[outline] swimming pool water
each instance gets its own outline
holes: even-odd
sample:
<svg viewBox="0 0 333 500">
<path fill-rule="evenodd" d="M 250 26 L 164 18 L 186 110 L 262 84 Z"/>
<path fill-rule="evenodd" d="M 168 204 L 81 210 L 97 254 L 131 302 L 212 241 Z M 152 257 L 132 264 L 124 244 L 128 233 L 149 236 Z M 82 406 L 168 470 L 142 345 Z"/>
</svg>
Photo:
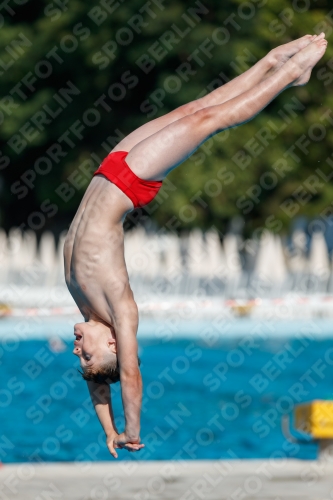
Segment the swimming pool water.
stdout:
<svg viewBox="0 0 333 500">
<path fill-rule="evenodd" d="M 290 457 L 312 459 L 316 457 L 316 444 L 290 444 L 282 435 L 281 420 L 282 414 L 291 414 L 295 403 L 323 398 L 333 398 L 333 349 L 330 337 L 314 337 L 303 330 L 302 337 L 290 337 L 283 332 L 283 325 L 276 324 L 276 331 L 281 330 L 281 336 L 248 335 L 244 332 L 223 338 L 192 337 L 188 333 L 178 340 L 171 338 L 142 336 L 140 343 L 141 368 L 144 386 L 141 439 L 147 447 L 138 453 L 130 454 L 123 450 L 119 451 L 119 459 L 143 460 Z M 72 355 L 72 340 L 67 336 L 64 341 L 66 349 L 62 352 L 52 352 L 48 340 L 44 338 L 15 342 L 8 340 L 0 346 L 1 379 L 0 386 L 0 462 L 96 460 L 113 460 L 106 447 L 103 432 L 91 406 L 85 382 L 77 374 L 77 358 Z M 114 412 L 120 429 L 123 425 L 119 384 L 112 386 Z"/>
</svg>

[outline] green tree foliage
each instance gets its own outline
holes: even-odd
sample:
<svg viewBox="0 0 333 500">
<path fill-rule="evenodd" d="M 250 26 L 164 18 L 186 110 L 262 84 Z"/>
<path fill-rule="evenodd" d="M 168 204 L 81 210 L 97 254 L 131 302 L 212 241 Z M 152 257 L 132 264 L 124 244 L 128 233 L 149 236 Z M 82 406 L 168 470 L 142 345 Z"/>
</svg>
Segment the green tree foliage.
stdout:
<svg viewBox="0 0 333 500">
<path fill-rule="evenodd" d="M 1 128 L 0 135 L 1 224 L 7 228 L 13 225 L 58 231 L 67 227 L 91 178 L 91 172 L 81 170 L 88 159 L 95 169 L 119 138 L 146 122 L 204 94 L 247 69 L 274 47 L 306 34 L 325 31 L 329 41 L 333 25 L 333 16 L 328 0 L 251 0 L 170 1 L 104 0 L 94 3 L 64 0 L 25 2 L 2 4 L 0 62 L 2 97 L 0 111 Z M 333 48 L 329 45 L 326 55 L 314 71 L 310 83 L 305 87 L 288 89 L 250 123 L 223 133 L 210 140 L 168 178 L 178 189 L 164 188 L 166 201 L 148 206 L 148 214 L 160 226 L 183 228 L 216 226 L 222 231 L 232 215 L 243 215 L 248 231 L 265 226 L 277 231 L 288 226 L 295 215 L 316 215 L 329 210 L 333 197 L 331 150 L 333 139 L 332 85 L 333 77 Z"/>
</svg>

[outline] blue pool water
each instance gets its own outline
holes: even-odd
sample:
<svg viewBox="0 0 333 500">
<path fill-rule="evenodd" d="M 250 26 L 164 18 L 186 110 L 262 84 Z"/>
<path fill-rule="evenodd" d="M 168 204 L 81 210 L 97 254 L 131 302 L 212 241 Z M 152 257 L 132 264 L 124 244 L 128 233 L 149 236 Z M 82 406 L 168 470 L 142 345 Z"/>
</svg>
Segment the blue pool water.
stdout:
<svg viewBox="0 0 333 500">
<path fill-rule="evenodd" d="M 146 446 L 140 453 L 130 454 L 123 450 L 119 452 L 120 460 L 201 459 L 286 457 L 313 459 L 316 455 L 316 444 L 290 444 L 281 433 L 281 418 L 283 414 L 291 413 L 295 403 L 323 398 L 333 399 L 333 348 L 330 336 L 330 324 L 317 322 L 318 329 L 306 325 L 275 323 L 273 334 L 271 325 L 264 324 L 254 331 L 250 323 L 240 322 L 234 324 L 227 336 L 202 335 L 205 325 L 193 325 L 193 336 L 188 323 L 182 335 L 152 334 L 158 330 L 156 324 L 142 324 L 139 335 L 141 366 L 144 388 L 141 437 Z M 106 448 L 102 429 L 89 403 L 89 396 L 84 381 L 77 376 L 77 358 L 72 355 L 72 340 L 69 325 L 63 325 L 62 335 L 66 348 L 63 352 L 51 352 L 46 332 L 51 332 L 51 324 L 33 326 L 38 334 L 31 340 L 18 340 L 7 334 L 14 325 L 2 323 L 0 330 L 0 462 L 95 460 L 113 460 Z M 123 425 L 119 384 L 112 386 L 115 416 L 120 429 Z"/>
</svg>

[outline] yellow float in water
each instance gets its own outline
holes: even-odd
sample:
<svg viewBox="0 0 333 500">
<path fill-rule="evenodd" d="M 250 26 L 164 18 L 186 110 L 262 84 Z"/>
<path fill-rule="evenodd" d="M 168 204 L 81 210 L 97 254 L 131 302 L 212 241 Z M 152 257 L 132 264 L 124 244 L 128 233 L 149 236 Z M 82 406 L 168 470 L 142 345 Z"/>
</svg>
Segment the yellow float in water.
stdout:
<svg viewBox="0 0 333 500">
<path fill-rule="evenodd" d="M 300 404 L 295 407 L 295 426 L 296 430 L 310 434 L 315 439 L 333 439 L 333 400 L 315 400 L 307 403 Z"/>
</svg>

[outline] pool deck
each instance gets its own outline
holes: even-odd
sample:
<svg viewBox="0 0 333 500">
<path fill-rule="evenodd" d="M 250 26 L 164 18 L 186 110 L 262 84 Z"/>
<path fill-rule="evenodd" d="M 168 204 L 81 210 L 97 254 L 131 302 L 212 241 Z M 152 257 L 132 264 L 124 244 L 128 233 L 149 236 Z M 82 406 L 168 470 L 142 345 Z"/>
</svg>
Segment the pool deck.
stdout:
<svg viewBox="0 0 333 500">
<path fill-rule="evenodd" d="M 103 499 L 150 500 L 257 500 L 329 500 L 333 499 L 333 458 L 325 462 L 318 461 L 282 460 L 243 460 L 156 462 L 95 462 L 34 464 L 36 463 L 6 464 L 0 467 L 0 500 L 49 500 L 60 498 L 67 500 L 98 500 Z"/>
</svg>

